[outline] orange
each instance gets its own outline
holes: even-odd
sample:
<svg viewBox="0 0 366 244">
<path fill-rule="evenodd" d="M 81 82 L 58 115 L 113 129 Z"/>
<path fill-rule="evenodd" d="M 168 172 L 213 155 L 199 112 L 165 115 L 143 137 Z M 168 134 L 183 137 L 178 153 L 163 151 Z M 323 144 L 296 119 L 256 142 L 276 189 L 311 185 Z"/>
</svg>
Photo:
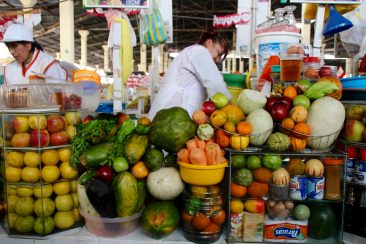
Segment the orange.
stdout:
<svg viewBox="0 0 366 244">
<path fill-rule="evenodd" d="M 214 223 L 210 223 L 207 227 L 200 231 L 203 233 L 207 234 L 211 234 L 218 233 L 220 230 L 220 226 Z"/>
<path fill-rule="evenodd" d="M 293 86 L 290 86 L 286 87 L 283 93 L 284 96 L 290 98 L 292 101 L 297 95 L 297 91 L 295 87 Z"/>
<path fill-rule="evenodd" d="M 297 123 L 294 127 L 294 131 L 299 133 L 294 133 L 294 136 L 300 138 L 306 138 L 308 134 L 309 136 L 311 132 L 311 128 L 307 124 L 303 122 L 301 122 Z"/>
<path fill-rule="evenodd" d="M 137 125 L 150 126 L 151 124 L 151 120 L 149 118 L 145 117 L 140 117 L 142 118 L 139 118 L 137 122 L 139 124 Z"/>
<path fill-rule="evenodd" d="M 284 119 L 281 122 L 281 126 L 284 128 L 289 129 L 293 129 L 295 125 L 295 123 L 293 119 L 288 117 Z"/>
<path fill-rule="evenodd" d="M 231 121 L 227 121 L 224 125 L 224 130 L 228 131 L 229 132 L 234 133 L 236 132 L 236 128 L 235 124 Z"/>
<path fill-rule="evenodd" d="M 244 210 L 244 203 L 239 199 L 232 199 L 230 202 L 230 213 L 237 214 L 242 213 Z"/>
<path fill-rule="evenodd" d="M 240 121 L 241 121 L 243 114 L 242 110 L 237 106 L 232 104 L 229 104 L 222 108 L 221 111 L 225 112 L 227 116 L 227 121 L 234 122 L 232 123 L 236 124 Z"/>
<path fill-rule="evenodd" d="M 189 213 L 184 210 L 181 212 L 181 217 L 184 222 L 190 223 L 192 220 L 194 216 L 189 214 Z"/>
<path fill-rule="evenodd" d="M 222 210 L 218 210 L 212 213 L 211 217 L 211 221 L 216 224 L 220 225 L 224 223 L 226 218 L 226 214 L 224 210 L 220 209 Z"/>
<path fill-rule="evenodd" d="M 241 121 L 243 122 L 239 122 L 236 127 L 238 133 L 241 134 L 245 135 L 249 135 L 253 132 L 253 128 L 251 124 L 248 122 L 247 122 Z"/>
<path fill-rule="evenodd" d="M 133 166 L 131 170 L 132 175 L 136 178 L 138 179 L 142 179 L 146 177 L 149 173 L 149 170 L 144 162 L 140 161 L 133 165 Z"/>
<path fill-rule="evenodd" d="M 237 198 L 244 197 L 246 195 L 247 191 L 247 190 L 246 186 L 244 186 L 237 184 L 233 182 L 231 184 L 231 196 L 234 197 L 239 197 Z"/>
<path fill-rule="evenodd" d="M 227 119 L 227 114 L 223 111 L 219 110 L 215 110 L 211 115 L 210 117 L 210 121 L 214 126 L 219 127 L 223 126 L 226 123 Z"/>
<path fill-rule="evenodd" d="M 193 218 L 191 222 L 192 226 L 198 230 L 202 230 L 208 226 L 211 222 L 209 218 L 209 217 L 204 214 L 199 212 Z"/>
</svg>

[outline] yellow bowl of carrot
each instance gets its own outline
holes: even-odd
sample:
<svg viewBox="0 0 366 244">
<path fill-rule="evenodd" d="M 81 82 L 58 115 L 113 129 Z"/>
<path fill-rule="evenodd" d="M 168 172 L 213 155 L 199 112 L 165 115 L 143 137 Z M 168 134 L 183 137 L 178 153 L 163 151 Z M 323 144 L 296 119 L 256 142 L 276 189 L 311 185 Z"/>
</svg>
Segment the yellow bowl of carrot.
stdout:
<svg viewBox="0 0 366 244">
<path fill-rule="evenodd" d="M 180 173 L 182 180 L 186 183 L 194 185 L 199 185 L 204 186 L 213 185 L 217 184 L 221 182 L 224 176 L 225 168 L 228 164 L 227 162 L 221 164 L 215 165 L 198 165 L 186 163 L 178 161 L 178 165 L 180 166 Z"/>
</svg>

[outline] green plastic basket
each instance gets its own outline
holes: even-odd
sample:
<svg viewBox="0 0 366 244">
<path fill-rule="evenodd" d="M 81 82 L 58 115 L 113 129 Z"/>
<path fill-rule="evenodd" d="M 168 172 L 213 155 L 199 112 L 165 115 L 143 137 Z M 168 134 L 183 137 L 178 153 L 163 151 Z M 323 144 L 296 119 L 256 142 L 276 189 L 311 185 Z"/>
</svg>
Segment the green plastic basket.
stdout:
<svg viewBox="0 0 366 244">
<path fill-rule="evenodd" d="M 232 74 L 224 73 L 223 76 L 224 80 L 226 83 L 228 87 L 235 87 L 242 88 L 246 88 L 246 82 L 245 84 L 246 76 L 245 74 Z"/>
</svg>

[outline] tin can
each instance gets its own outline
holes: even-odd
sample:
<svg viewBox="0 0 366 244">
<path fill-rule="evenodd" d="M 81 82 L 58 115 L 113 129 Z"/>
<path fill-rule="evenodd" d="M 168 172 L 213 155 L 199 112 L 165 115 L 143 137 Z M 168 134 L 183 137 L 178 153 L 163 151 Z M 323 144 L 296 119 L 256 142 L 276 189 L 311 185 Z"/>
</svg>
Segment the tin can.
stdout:
<svg viewBox="0 0 366 244">
<path fill-rule="evenodd" d="M 366 161 L 362 161 L 360 160 L 357 165 L 357 171 L 362 172 L 366 172 Z"/>
<path fill-rule="evenodd" d="M 303 200 L 307 198 L 307 177 L 304 175 L 296 175 L 290 178 L 290 185 L 289 190 L 290 198 L 296 200 Z"/>
<path fill-rule="evenodd" d="M 347 169 L 347 175 L 346 179 L 347 177 L 347 182 L 352 182 L 354 180 L 355 174 L 355 170 L 353 169 Z"/>
<path fill-rule="evenodd" d="M 321 177 L 308 177 L 307 188 L 307 197 L 311 199 L 323 199 L 324 193 L 324 185 L 325 181 L 323 176 Z"/>
<path fill-rule="evenodd" d="M 354 181 L 360 184 L 365 185 L 366 185 L 366 172 L 356 171 L 354 175 Z"/>
</svg>

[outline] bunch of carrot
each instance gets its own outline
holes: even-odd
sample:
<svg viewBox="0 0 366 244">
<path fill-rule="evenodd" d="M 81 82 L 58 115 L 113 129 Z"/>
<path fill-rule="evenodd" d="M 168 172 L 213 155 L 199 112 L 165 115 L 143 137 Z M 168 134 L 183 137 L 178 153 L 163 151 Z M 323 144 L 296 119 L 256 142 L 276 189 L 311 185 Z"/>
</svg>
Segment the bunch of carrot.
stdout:
<svg viewBox="0 0 366 244">
<path fill-rule="evenodd" d="M 212 141 L 208 141 L 202 140 L 196 137 L 186 142 L 186 148 L 181 149 L 178 153 L 178 160 L 182 162 L 187 163 L 198 165 L 216 165 L 225 163 L 228 160 L 224 156 L 224 152 L 219 145 Z"/>
</svg>

